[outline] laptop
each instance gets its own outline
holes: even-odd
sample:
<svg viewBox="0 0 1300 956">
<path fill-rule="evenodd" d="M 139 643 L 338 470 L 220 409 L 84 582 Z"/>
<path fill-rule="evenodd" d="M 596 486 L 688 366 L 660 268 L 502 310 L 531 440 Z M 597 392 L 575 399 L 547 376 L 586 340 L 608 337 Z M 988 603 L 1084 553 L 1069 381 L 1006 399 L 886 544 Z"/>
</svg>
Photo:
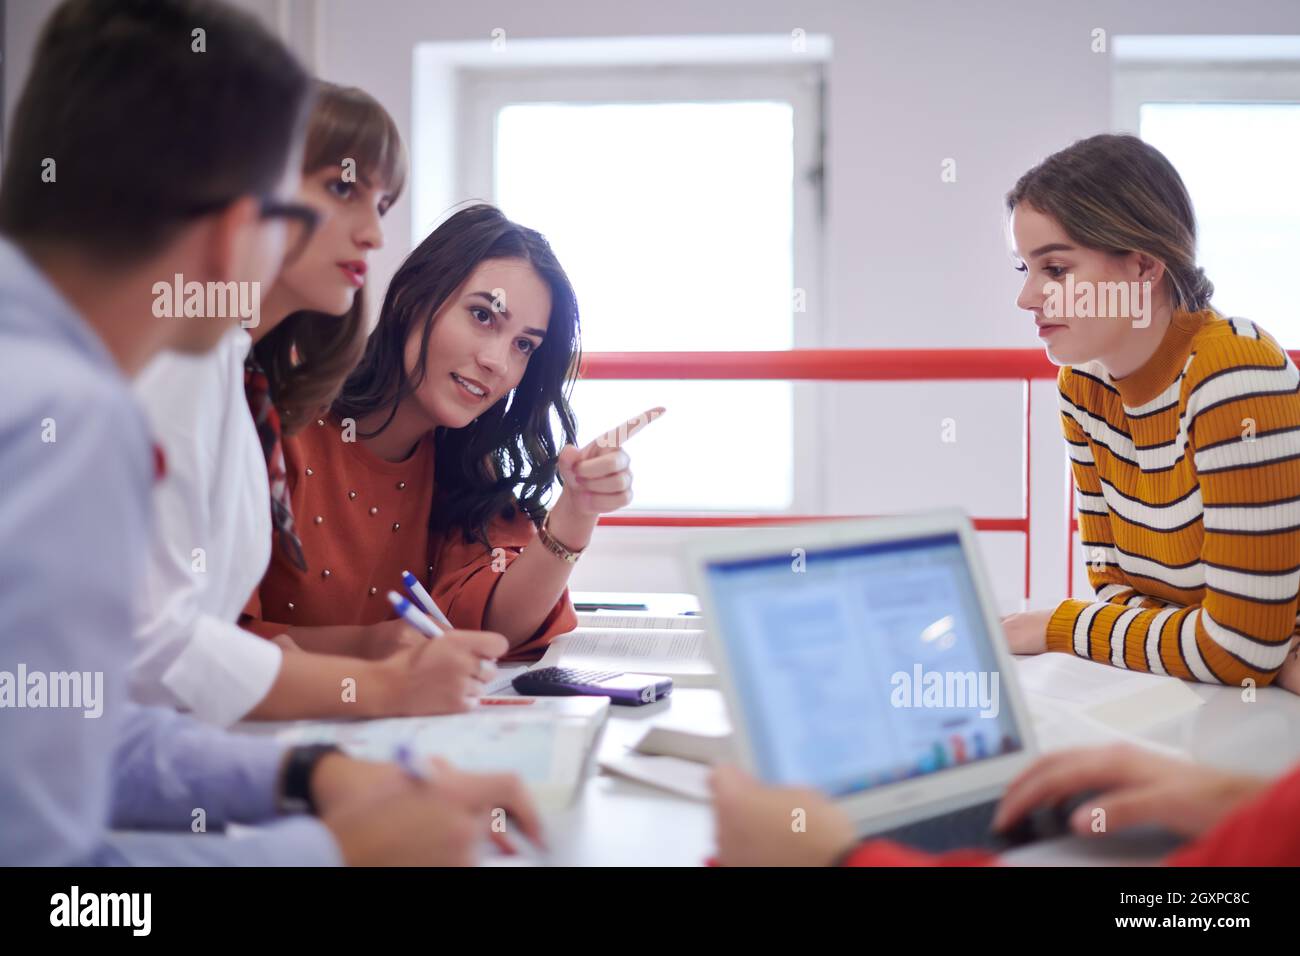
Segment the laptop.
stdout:
<svg viewBox="0 0 1300 956">
<path fill-rule="evenodd" d="M 766 784 L 812 786 L 831 796 L 864 836 L 882 836 L 931 852 L 970 846 L 999 849 L 1065 833 L 1068 810 L 1040 811 L 1007 836 L 992 835 L 988 825 L 1005 786 L 1037 756 L 1034 738 L 1012 657 L 1006 646 L 973 529 L 963 513 L 953 511 L 914 516 L 807 524 L 789 528 L 743 530 L 689 547 L 690 574 L 703 608 L 708 643 L 730 714 L 737 760 Z"/>
</svg>

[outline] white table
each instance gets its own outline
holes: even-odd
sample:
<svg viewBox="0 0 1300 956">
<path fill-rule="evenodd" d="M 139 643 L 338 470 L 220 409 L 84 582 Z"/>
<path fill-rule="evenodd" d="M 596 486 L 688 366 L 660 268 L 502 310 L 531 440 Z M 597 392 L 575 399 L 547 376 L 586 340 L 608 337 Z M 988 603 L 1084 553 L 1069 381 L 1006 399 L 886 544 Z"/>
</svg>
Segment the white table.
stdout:
<svg viewBox="0 0 1300 956">
<path fill-rule="evenodd" d="M 711 807 L 643 784 L 603 774 L 592 757 L 589 778 L 571 808 L 545 818 L 552 851 L 543 860 L 555 865 L 630 866 L 699 866 L 714 850 Z M 1189 685 L 1206 703 L 1181 717 L 1146 729 L 1140 736 L 1180 751 L 1190 759 L 1227 769 L 1274 775 L 1300 761 L 1300 696 L 1275 688 L 1260 689 L 1254 702 L 1244 703 L 1240 688 Z M 723 702 L 718 690 L 682 688 L 664 701 L 642 707 L 613 707 L 597 747 L 600 755 L 613 756 L 635 743 L 650 725 L 663 724 L 706 731 L 726 722 Z M 1149 860 L 1159 844 L 1116 836 L 1100 840 L 1062 838 L 1008 853 L 1007 862 L 1031 864 L 1117 864 Z M 669 613 L 689 595 L 621 595 L 622 600 L 646 599 L 658 613 Z M 515 860 L 491 860 L 492 864 L 544 862 L 527 852 Z"/>
</svg>

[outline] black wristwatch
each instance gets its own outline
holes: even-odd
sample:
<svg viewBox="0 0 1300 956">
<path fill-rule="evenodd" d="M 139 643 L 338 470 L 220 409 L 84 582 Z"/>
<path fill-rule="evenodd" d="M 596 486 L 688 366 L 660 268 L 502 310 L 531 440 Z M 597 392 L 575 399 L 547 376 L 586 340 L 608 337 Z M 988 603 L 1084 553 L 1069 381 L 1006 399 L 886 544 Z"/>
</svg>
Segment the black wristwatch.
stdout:
<svg viewBox="0 0 1300 956">
<path fill-rule="evenodd" d="M 327 755 L 343 752 L 338 746 L 331 744 L 312 744 L 292 747 L 286 756 L 282 773 L 279 804 L 280 812 L 288 814 L 301 813 L 316 814 L 318 809 L 311 793 L 311 778 L 318 763 Z"/>
</svg>

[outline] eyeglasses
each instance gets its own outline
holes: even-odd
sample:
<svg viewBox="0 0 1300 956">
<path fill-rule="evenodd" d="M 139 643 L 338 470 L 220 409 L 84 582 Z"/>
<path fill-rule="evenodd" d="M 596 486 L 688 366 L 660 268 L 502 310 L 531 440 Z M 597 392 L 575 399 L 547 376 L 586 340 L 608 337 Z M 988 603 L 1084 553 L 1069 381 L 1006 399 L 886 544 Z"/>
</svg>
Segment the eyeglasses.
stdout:
<svg viewBox="0 0 1300 956">
<path fill-rule="evenodd" d="M 292 202 L 284 202 L 263 198 L 260 207 L 260 218 L 265 219 L 283 219 L 286 223 L 286 239 L 284 264 L 290 264 L 298 258 L 306 247 L 319 224 L 320 214 L 315 208 L 307 204 Z"/>
<path fill-rule="evenodd" d="M 283 219 L 286 226 L 286 240 L 283 264 L 288 265 L 297 259 L 306 247 L 319 224 L 320 214 L 316 208 L 307 204 L 262 197 L 260 201 L 259 219 Z M 208 214 L 229 205 L 233 200 L 227 199 L 206 202 L 189 206 L 179 214 L 186 219 Z"/>
</svg>

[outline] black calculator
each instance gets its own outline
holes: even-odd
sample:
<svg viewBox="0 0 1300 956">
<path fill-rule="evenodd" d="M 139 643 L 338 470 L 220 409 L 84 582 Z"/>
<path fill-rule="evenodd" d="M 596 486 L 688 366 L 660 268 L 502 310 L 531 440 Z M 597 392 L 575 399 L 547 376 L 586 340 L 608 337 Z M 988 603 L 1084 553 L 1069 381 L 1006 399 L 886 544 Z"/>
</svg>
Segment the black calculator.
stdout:
<svg viewBox="0 0 1300 956">
<path fill-rule="evenodd" d="M 527 696 L 608 696 L 613 704 L 639 706 L 653 703 L 671 694 L 673 684 L 671 678 L 646 674 L 553 666 L 527 671 L 511 680 L 516 693 Z"/>
</svg>

